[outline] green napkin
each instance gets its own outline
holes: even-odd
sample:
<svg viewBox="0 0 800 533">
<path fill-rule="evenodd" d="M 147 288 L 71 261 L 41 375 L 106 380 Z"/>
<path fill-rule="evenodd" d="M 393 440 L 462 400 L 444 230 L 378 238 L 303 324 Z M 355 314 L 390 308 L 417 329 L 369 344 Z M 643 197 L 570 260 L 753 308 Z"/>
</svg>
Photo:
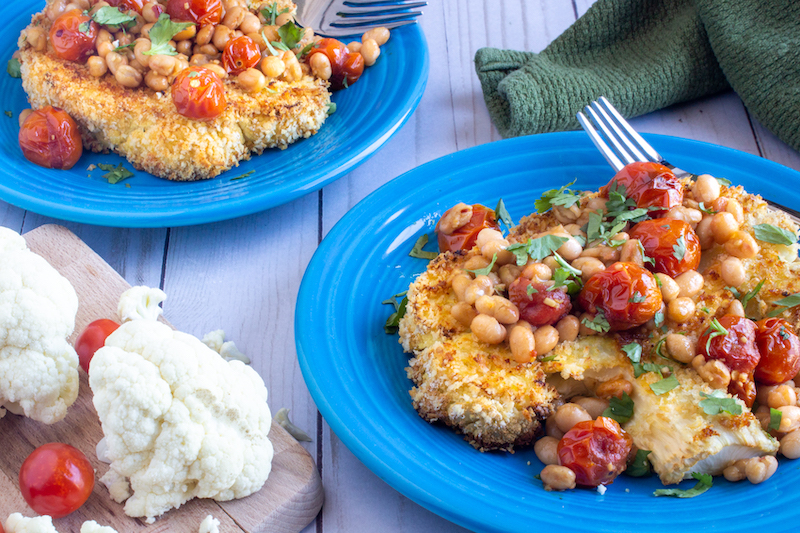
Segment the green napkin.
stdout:
<svg viewBox="0 0 800 533">
<path fill-rule="evenodd" d="M 482 48 L 475 55 L 476 68 L 491 117 L 503 137 L 580 128 L 574 115 L 591 101 L 605 95 L 625 117 L 633 117 L 674 104 L 733 88 L 753 115 L 785 142 L 800 150 L 800 0 L 598 0 L 584 15 L 540 53 Z"/>
</svg>

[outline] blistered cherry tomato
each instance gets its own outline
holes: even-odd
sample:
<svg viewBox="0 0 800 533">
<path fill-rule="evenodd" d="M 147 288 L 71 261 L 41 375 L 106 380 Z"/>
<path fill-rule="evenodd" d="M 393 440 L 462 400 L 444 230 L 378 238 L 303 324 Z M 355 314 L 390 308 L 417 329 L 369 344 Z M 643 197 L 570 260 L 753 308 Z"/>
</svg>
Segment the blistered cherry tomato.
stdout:
<svg viewBox="0 0 800 533">
<path fill-rule="evenodd" d="M 475 245 L 478 233 L 485 228 L 489 228 L 499 230 L 499 226 L 496 219 L 494 211 L 480 204 L 474 204 L 472 207 L 472 216 L 468 222 L 449 235 L 439 232 L 438 227 L 438 222 L 435 230 L 437 234 L 437 239 L 440 252 L 460 250 L 469 250 Z"/>
<path fill-rule="evenodd" d="M 81 507 L 91 494 L 94 484 L 94 470 L 82 452 L 72 446 L 61 443 L 49 443 L 36 448 L 22 464 L 19 475 L 20 490 L 25 500 L 32 509 L 41 515 L 48 515 L 54 518 L 66 516 Z"/>
<path fill-rule="evenodd" d="M 18 137 L 19 144 L 25 158 L 36 164 L 47 168 L 64 169 L 69 169 L 79 160 L 82 154 L 82 143 L 77 125 L 74 121 L 64 110 L 50 106 L 46 106 L 32 112 L 21 126 Z"/>
<path fill-rule="evenodd" d="M 572 304 L 564 286 L 553 290 L 548 290 L 550 285 L 540 281 L 533 281 L 527 278 L 520 276 L 509 285 L 509 299 L 519 308 L 520 318 L 534 326 L 553 325 L 565 316 L 571 309 Z M 551 300 L 548 304 L 543 303 L 547 298 Z M 529 286 L 531 290 L 529 295 Z"/>
<path fill-rule="evenodd" d="M 364 60 L 360 53 L 350 53 L 346 46 L 341 42 L 335 39 L 329 38 L 323 38 L 310 50 L 306 57 L 307 62 L 313 54 L 322 53 L 326 55 L 331 65 L 331 76 L 329 80 L 332 90 L 339 90 L 343 88 L 348 87 L 357 81 L 362 74 L 364 69 Z"/>
<path fill-rule="evenodd" d="M 580 304 L 587 312 L 592 313 L 602 310 L 606 319 L 609 323 L 611 331 L 625 330 L 641 325 L 653 318 L 662 306 L 662 297 L 655 278 L 652 273 L 632 263 L 619 262 L 613 264 L 603 271 L 596 273 L 586 282 L 579 295 Z"/>
<path fill-rule="evenodd" d="M 638 239 L 642 244 L 647 256 L 653 259 L 655 263 L 653 271 L 666 274 L 674 278 L 678 275 L 689 270 L 696 270 L 700 262 L 701 254 L 700 240 L 692 228 L 686 221 L 663 218 L 642 221 L 635 225 L 629 233 L 631 239 Z"/>
<path fill-rule="evenodd" d="M 594 487 L 611 483 L 626 467 L 626 462 L 632 446 L 632 439 L 614 419 L 601 416 L 594 420 L 589 420 L 577 423 L 559 441 L 557 449 L 560 464 L 575 472 L 577 486 Z"/>
<path fill-rule="evenodd" d="M 783 319 L 775 318 L 766 318 L 756 322 L 756 334 L 755 341 L 761 357 L 754 372 L 754 377 L 757 382 L 767 385 L 774 385 L 786 382 L 794 377 L 800 370 L 800 340 L 789 323 Z"/>
<path fill-rule="evenodd" d="M 212 120 L 223 112 L 226 106 L 225 90 L 222 82 L 215 72 L 204 67 L 198 66 L 192 66 L 181 71 L 175 79 L 172 86 L 172 98 L 178 113 L 188 118 L 203 121 Z"/>
<path fill-rule="evenodd" d="M 228 73 L 235 75 L 255 66 L 261 59 L 261 55 L 259 47 L 252 39 L 246 36 L 241 36 L 237 38 L 229 40 L 225 47 L 222 57 L 222 62 Z"/>
<path fill-rule="evenodd" d="M 131 10 L 141 14 L 143 6 L 147 2 L 144 0 L 106 0 L 109 5 L 113 7 L 123 8 L 123 10 Z"/>
<path fill-rule="evenodd" d="M 83 62 L 93 53 L 99 28 L 98 24 L 79 10 L 75 9 L 61 14 L 53 23 L 49 33 L 49 37 L 55 53 L 59 58 L 70 61 Z"/>
<path fill-rule="evenodd" d="M 752 372 L 756 367 L 760 359 L 760 354 L 755 343 L 756 333 L 756 325 L 752 320 L 742 317 L 730 315 L 726 315 L 718 319 L 719 324 L 726 330 L 727 334 L 710 327 L 705 330 L 700 336 L 697 343 L 696 352 L 703 355 L 708 359 L 714 359 L 723 361 L 729 369 L 747 373 Z"/>
<path fill-rule="evenodd" d="M 200 26 L 219 24 L 222 18 L 223 9 L 221 0 L 168 0 L 166 7 L 166 11 L 172 21 L 189 22 L 202 25 Z"/>
<path fill-rule="evenodd" d="M 89 324 L 80 335 L 75 342 L 75 349 L 79 357 L 80 366 L 88 373 L 90 361 L 98 349 L 104 346 L 106 338 L 120 326 L 117 322 L 107 319 L 99 319 Z"/>
<path fill-rule="evenodd" d="M 649 162 L 635 162 L 627 165 L 615 175 L 609 183 L 600 189 L 601 196 L 607 198 L 610 190 L 616 187 L 624 186 L 624 195 L 636 201 L 637 207 L 644 208 L 653 207 L 658 209 L 652 211 L 651 216 L 659 216 L 664 214 L 673 207 L 680 206 L 683 200 L 683 189 L 681 184 L 670 169 L 660 164 Z"/>
</svg>

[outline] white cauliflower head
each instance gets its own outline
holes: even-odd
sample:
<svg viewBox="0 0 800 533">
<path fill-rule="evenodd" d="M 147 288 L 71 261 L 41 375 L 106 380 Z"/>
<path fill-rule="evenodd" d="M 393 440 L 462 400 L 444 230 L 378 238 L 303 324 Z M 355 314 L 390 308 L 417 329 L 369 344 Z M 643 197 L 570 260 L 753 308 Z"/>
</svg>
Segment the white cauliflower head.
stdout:
<svg viewBox="0 0 800 533">
<path fill-rule="evenodd" d="M 19 513 L 13 513 L 6 519 L 5 529 L 6 533 L 59 533 L 55 528 L 52 522 L 52 518 L 46 515 L 31 518 L 25 517 Z M 79 533 L 117 533 L 116 529 L 106 526 L 101 526 L 96 522 L 92 520 L 83 523 Z"/>
<path fill-rule="evenodd" d="M 262 487 L 270 472 L 273 447 L 267 436 L 271 423 L 271 414 L 266 402 L 267 392 L 262 379 L 254 370 L 239 361 L 227 362 L 195 337 L 176 331 L 157 321 L 134 320 L 124 324 L 107 338 L 105 346 L 96 352 L 91 364 L 90 385 L 94 394 L 93 401 L 103 427 L 112 471 L 129 480 L 133 494 L 125 503 L 125 514 L 137 517 L 147 517 L 149 521 L 195 497 L 216 499 L 221 501 L 248 496 Z"/>
<path fill-rule="evenodd" d="M 67 279 L 62 276 L 44 259 L 28 250 L 24 238 L 9 229 L 0 227 L 0 417 L 4 413 L 2 407 L 45 423 L 54 423 L 64 418 L 67 408 L 74 403 L 78 393 L 78 356 L 65 338 L 73 331 L 78 305 L 77 294 Z"/>
<path fill-rule="evenodd" d="M 159 304 L 166 300 L 166 295 L 161 289 L 144 286 L 134 286 L 124 292 L 120 297 L 118 304 L 118 315 L 121 323 L 139 319 L 152 320 L 157 320 L 163 311 Z"/>
</svg>

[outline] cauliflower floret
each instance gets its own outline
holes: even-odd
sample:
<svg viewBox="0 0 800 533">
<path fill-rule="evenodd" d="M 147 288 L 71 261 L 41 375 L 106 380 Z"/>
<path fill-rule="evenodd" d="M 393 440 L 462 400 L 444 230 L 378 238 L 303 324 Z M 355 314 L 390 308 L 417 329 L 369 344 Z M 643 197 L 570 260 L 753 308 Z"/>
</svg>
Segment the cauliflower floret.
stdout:
<svg viewBox="0 0 800 533">
<path fill-rule="evenodd" d="M 92 520 L 83 523 L 80 530 L 80 533 L 117 533 L 116 530 L 108 526 L 103 526 Z"/>
<path fill-rule="evenodd" d="M 203 337 L 202 342 L 210 348 L 220 354 L 226 361 L 237 360 L 241 361 L 246 364 L 250 364 L 250 359 L 238 349 L 233 341 L 225 341 L 225 334 L 224 330 L 220 329 L 209 332 Z"/>
<path fill-rule="evenodd" d="M 58 533 L 53 524 L 51 516 L 42 516 L 31 518 L 25 517 L 19 513 L 13 513 L 6 518 L 5 529 L 6 533 Z"/>
<path fill-rule="evenodd" d="M 198 533 L 219 533 L 219 529 L 220 521 L 216 519 L 211 515 L 207 515 L 205 519 L 201 523 L 199 527 Z"/>
<path fill-rule="evenodd" d="M 46 260 L 27 249 L 23 237 L 6 228 L 0 228 L 0 407 L 5 407 L 14 412 L 48 424 L 57 422 L 65 417 L 67 408 L 74 403 L 78 393 L 78 356 L 65 338 L 73 332 L 78 303 L 77 295 L 67 279 L 60 275 Z M 0 408 L 0 417 L 5 413 Z"/>
<path fill-rule="evenodd" d="M 166 295 L 161 289 L 144 286 L 134 286 L 123 293 L 120 297 L 117 311 L 121 323 L 141 319 L 148 320 L 157 320 L 163 311 L 160 305 L 166 299 Z"/>
<path fill-rule="evenodd" d="M 266 402 L 267 391 L 261 378 L 256 372 L 239 361 L 227 362 L 195 337 L 176 331 L 157 321 L 136 320 L 125 323 L 107 338 L 105 345 L 94 355 L 90 380 L 94 404 L 102 424 L 112 470 L 129 481 L 133 494 L 125 503 L 125 512 L 130 516 L 148 518 L 148 522 L 172 508 L 178 507 L 194 497 L 211 498 L 221 501 L 248 496 L 261 488 L 270 473 L 273 448 L 267 436 L 271 422 L 271 414 Z"/>
</svg>

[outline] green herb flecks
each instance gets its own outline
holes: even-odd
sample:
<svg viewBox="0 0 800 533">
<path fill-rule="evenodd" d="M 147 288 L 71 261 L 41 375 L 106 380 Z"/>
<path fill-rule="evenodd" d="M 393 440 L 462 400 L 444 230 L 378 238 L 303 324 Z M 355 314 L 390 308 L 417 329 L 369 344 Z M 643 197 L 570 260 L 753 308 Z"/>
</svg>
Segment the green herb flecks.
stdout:
<svg viewBox="0 0 800 533">
<path fill-rule="evenodd" d="M 704 399 L 699 402 L 699 406 L 703 409 L 704 413 L 710 415 L 715 415 L 724 412 L 734 415 L 738 415 L 742 413 L 742 408 L 741 404 L 737 402 L 735 398 L 728 397 L 726 393 L 721 390 L 713 390 L 710 395 L 700 391 L 700 394 Z"/>
<path fill-rule="evenodd" d="M 307 44 L 300 50 L 300 51 L 295 54 L 298 60 L 301 59 L 310 52 L 313 48 L 317 46 L 317 42 L 311 42 Z"/>
<path fill-rule="evenodd" d="M 558 189 L 547 190 L 534 204 L 538 213 L 543 213 L 555 206 L 560 206 L 569 208 L 576 204 L 581 198 L 581 193 L 568 188 L 576 182 L 576 179 Z"/>
<path fill-rule="evenodd" d="M 659 489 L 654 492 L 654 496 L 669 496 L 681 498 L 689 498 L 697 496 L 705 492 L 712 487 L 713 479 L 710 474 L 697 473 L 695 472 L 690 475 L 699 482 L 691 489 L 680 489 L 676 488 L 664 489 Z"/>
<path fill-rule="evenodd" d="M 157 21 L 151 29 L 149 34 L 151 42 L 151 46 L 149 50 L 143 52 L 144 55 L 168 55 L 173 56 L 177 55 L 177 51 L 169 42 L 173 37 L 185 29 L 193 25 L 192 23 L 172 22 L 169 15 L 165 13 L 161 13 Z"/>
<path fill-rule="evenodd" d="M 624 472 L 628 475 L 634 477 L 643 477 L 649 475 L 652 471 L 650 462 L 648 457 L 651 451 L 638 449 L 635 457 L 631 463 Z"/>
<path fill-rule="evenodd" d="M 92 15 L 92 19 L 98 24 L 111 27 L 117 29 L 122 27 L 128 29 L 136 25 L 136 17 L 128 13 L 122 13 L 117 7 L 105 6 L 99 9 Z"/>
<path fill-rule="evenodd" d="M 603 310 L 598 308 L 595 316 L 590 320 L 585 317 L 580 322 L 590 329 L 597 332 L 602 333 L 607 333 L 610 329 L 610 325 L 604 314 Z"/>
<path fill-rule="evenodd" d="M 634 343 L 630 343 L 623 346 L 622 349 L 628 357 L 633 363 L 638 363 L 641 361 L 642 349 L 641 345 Z"/>
<path fill-rule="evenodd" d="M 134 48 L 136 43 L 128 43 L 130 44 L 122 45 L 118 46 L 111 51 L 118 52 L 125 49 L 132 49 Z"/>
<path fill-rule="evenodd" d="M 800 305 L 800 292 L 798 292 L 786 297 L 776 301 L 772 302 L 775 305 L 779 306 L 779 308 L 772 311 L 767 314 L 768 317 L 774 317 L 779 315 L 788 309 L 795 307 Z"/>
<path fill-rule="evenodd" d="M 261 13 L 264 17 L 269 25 L 275 25 L 277 17 L 282 14 L 290 12 L 290 8 L 286 8 L 279 10 L 276 2 L 274 2 L 261 10 Z"/>
<path fill-rule="evenodd" d="M 7 61 L 7 71 L 8 75 L 14 78 L 21 78 L 20 66 L 20 62 L 17 58 L 13 58 Z"/>
<path fill-rule="evenodd" d="M 13 118 L 14 115 L 12 111 L 8 110 L 5 110 L 4 113 L 7 117 L 12 118 Z"/>
<path fill-rule="evenodd" d="M 408 255 L 411 257 L 430 260 L 435 259 L 438 255 L 438 253 L 431 251 L 426 251 L 422 248 L 428 243 L 429 239 L 428 234 L 422 234 L 417 240 Z"/>
<path fill-rule="evenodd" d="M 609 407 L 602 412 L 602 416 L 614 419 L 617 423 L 623 424 L 629 420 L 633 416 L 634 408 L 634 402 L 624 391 L 621 399 L 614 396 L 612 396 L 609 401 Z"/>
<path fill-rule="evenodd" d="M 526 264 L 529 258 L 535 261 L 540 261 L 549 256 L 569 240 L 568 238 L 554 235 L 545 235 L 536 239 L 529 239 L 526 244 L 516 243 L 509 246 L 505 249 L 511 252 L 516 256 L 516 265 L 521 266 Z"/>
<path fill-rule="evenodd" d="M 721 185 L 728 187 L 730 187 L 732 183 L 731 181 L 725 178 L 716 178 L 716 179 L 720 184 Z"/>
<path fill-rule="evenodd" d="M 396 334 L 399 328 L 399 323 L 405 314 L 408 301 L 407 296 L 406 298 L 407 290 L 394 295 L 389 299 L 382 301 L 382 304 L 394 306 L 394 311 L 388 318 L 384 326 L 384 329 L 387 334 Z M 396 301 L 398 297 L 403 297 L 400 302 Z"/>
<path fill-rule="evenodd" d="M 669 377 L 663 378 L 660 380 L 651 384 L 650 387 L 653 393 L 657 395 L 661 395 L 666 393 L 680 386 L 680 384 L 677 378 L 673 373 Z"/>
<path fill-rule="evenodd" d="M 337 109 L 337 104 L 334 102 L 330 102 L 328 105 L 327 111 L 327 115 L 331 115 L 335 113 Z"/>
<path fill-rule="evenodd" d="M 646 264 L 650 264 L 655 267 L 655 260 L 647 255 L 643 245 L 640 240 L 638 244 L 640 254 L 641 254 L 643 262 Z M 659 284 L 660 284 L 660 280 L 657 279 Z"/>
<path fill-rule="evenodd" d="M 646 297 L 638 292 L 634 292 L 634 294 L 628 299 L 629 303 L 641 303 L 645 301 L 646 301 Z"/>
<path fill-rule="evenodd" d="M 249 171 L 244 173 L 231 179 L 230 181 L 234 181 L 243 179 L 252 175 L 255 173 L 255 170 L 251 170 Z"/>
<path fill-rule="evenodd" d="M 683 235 L 682 235 L 676 240 L 676 244 L 673 245 L 673 255 L 678 261 L 682 261 L 685 256 L 687 251 L 685 239 Z"/>
<path fill-rule="evenodd" d="M 485 276 L 489 274 L 494 266 L 496 262 L 497 258 L 496 252 L 493 256 L 492 261 L 484 268 L 471 270 L 467 269 L 467 271 L 472 273 L 476 276 Z"/>
<path fill-rule="evenodd" d="M 698 206 L 698 209 L 704 213 L 711 215 L 713 215 L 717 213 L 718 212 L 710 208 L 707 208 L 704 204 L 704 202 L 700 202 Z"/>
<path fill-rule="evenodd" d="M 505 206 L 503 199 L 501 198 L 498 202 L 496 207 L 494 211 L 496 219 L 502 224 L 509 230 L 515 225 L 512 218 Z"/>
<path fill-rule="evenodd" d="M 102 176 L 107 180 L 109 184 L 115 184 L 123 180 L 134 176 L 133 172 L 123 167 L 123 163 L 119 163 L 117 167 L 112 164 L 107 164 L 99 163 L 96 167 L 108 172 Z"/>
<path fill-rule="evenodd" d="M 305 33 L 304 29 L 290 21 L 288 21 L 278 29 L 278 34 L 280 38 L 280 43 L 285 46 L 287 50 L 294 49 L 304 37 Z"/>
<path fill-rule="evenodd" d="M 778 410 L 779 409 L 770 408 L 770 422 L 767 429 L 778 431 L 782 420 L 782 411 Z"/>
<path fill-rule="evenodd" d="M 711 323 L 709 329 L 704 332 L 709 334 L 706 345 L 706 353 L 710 353 L 710 347 L 712 339 L 718 336 L 724 336 L 728 334 L 728 331 L 721 325 L 716 317 L 711 319 Z"/>
<path fill-rule="evenodd" d="M 769 224 L 758 224 L 753 226 L 755 238 L 763 242 L 785 245 L 791 245 L 797 242 L 797 235 L 791 231 Z"/>
</svg>

